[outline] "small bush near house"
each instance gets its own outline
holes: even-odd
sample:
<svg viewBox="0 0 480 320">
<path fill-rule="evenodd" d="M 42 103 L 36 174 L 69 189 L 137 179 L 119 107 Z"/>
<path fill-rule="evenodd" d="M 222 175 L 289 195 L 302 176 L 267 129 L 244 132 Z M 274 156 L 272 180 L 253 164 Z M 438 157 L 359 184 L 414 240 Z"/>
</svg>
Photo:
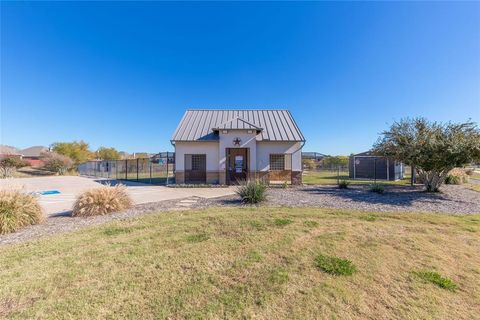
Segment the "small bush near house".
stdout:
<svg viewBox="0 0 480 320">
<path fill-rule="evenodd" d="M 350 184 L 350 182 L 346 180 L 342 180 L 338 183 L 338 187 L 341 189 L 347 189 Z"/>
<path fill-rule="evenodd" d="M 120 185 L 112 186 L 106 185 L 100 187 L 88 190 L 80 195 L 75 202 L 72 213 L 73 216 L 77 216 L 84 217 L 98 215 L 103 215 L 128 209 L 132 206 L 132 201 L 126 190 L 125 185 Z"/>
<path fill-rule="evenodd" d="M 442 277 L 439 273 L 435 272 L 427 271 L 422 271 L 418 272 L 414 272 L 414 274 L 423 280 L 434 284 L 440 287 L 451 291 L 455 291 L 457 287 L 457 286 L 451 279 L 444 277 Z"/>
<path fill-rule="evenodd" d="M 372 192 L 380 194 L 382 194 L 386 191 L 385 190 L 384 186 L 383 186 L 379 184 L 372 184 L 370 187 L 369 191 Z"/>
<path fill-rule="evenodd" d="M 459 185 L 468 182 L 469 177 L 465 170 L 460 168 L 455 168 L 450 171 L 445 179 L 445 184 L 452 184 Z"/>
<path fill-rule="evenodd" d="M 69 169 L 73 166 L 73 162 L 69 157 L 53 152 L 47 152 L 42 154 L 43 161 L 44 163 L 44 169 L 60 174 L 58 175 L 62 175 L 66 174 Z"/>
<path fill-rule="evenodd" d="M 244 203 L 254 204 L 262 202 L 266 199 L 266 195 L 267 187 L 263 183 L 257 182 L 247 182 L 247 183 L 240 185 L 236 191 L 236 192 L 241 198 Z"/>
<path fill-rule="evenodd" d="M 42 209 L 33 195 L 25 193 L 20 190 L 0 190 L 0 234 L 4 234 L 14 232 L 23 227 L 26 226 L 40 223 L 43 219 Z"/>
<path fill-rule="evenodd" d="M 333 256 L 320 255 L 315 258 L 315 265 L 325 272 L 334 275 L 351 275 L 356 272 L 356 268 L 354 264 L 349 260 L 344 259 Z"/>
</svg>

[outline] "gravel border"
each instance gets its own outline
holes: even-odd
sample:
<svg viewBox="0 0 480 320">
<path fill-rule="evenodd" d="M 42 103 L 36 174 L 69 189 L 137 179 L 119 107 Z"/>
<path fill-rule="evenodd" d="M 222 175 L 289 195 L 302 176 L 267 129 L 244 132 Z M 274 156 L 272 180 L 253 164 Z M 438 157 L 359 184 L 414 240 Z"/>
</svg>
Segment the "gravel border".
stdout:
<svg viewBox="0 0 480 320">
<path fill-rule="evenodd" d="M 336 186 L 320 185 L 322 186 L 310 186 L 294 187 L 286 189 L 274 188 L 269 188 L 266 202 L 261 206 L 280 207 L 313 207 L 347 209 L 363 211 L 382 212 L 412 212 L 435 213 L 455 215 L 461 215 L 480 214 L 480 193 L 459 185 L 444 185 L 440 193 L 431 193 L 425 192 L 422 186 L 385 186 L 385 194 L 379 194 L 369 191 L 369 185 L 353 185 L 346 189 L 340 189 Z M 215 199 L 216 205 L 223 206 L 231 206 L 242 205 L 237 196 L 228 196 Z"/>
<path fill-rule="evenodd" d="M 277 188 L 268 189 L 267 201 L 260 205 L 268 207 L 313 207 L 347 209 L 377 212 L 422 212 L 458 215 L 480 214 L 480 193 L 466 188 L 464 186 L 448 185 L 442 186 L 442 193 L 426 193 L 421 186 L 412 187 L 406 186 L 385 186 L 385 194 L 377 194 L 368 191 L 369 186 L 361 185 L 355 185 L 345 189 L 339 189 L 335 186 L 310 186 L 292 187 L 287 189 Z M 191 197 L 137 205 L 126 211 L 108 215 L 83 218 L 77 217 L 71 217 L 69 212 L 48 216 L 42 224 L 27 227 L 15 233 L 0 235 L 0 246 L 10 244 L 19 243 L 51 235 L 78 230 L 89 226 L 98 225 L 110 221 L 127 219 L 147 214 L 170 211 L 179 211 L 212 207 L 236 207 L 245 206 L 235 194 L 218 198 L 208 199 L 196 197 Z"/>
</svg>

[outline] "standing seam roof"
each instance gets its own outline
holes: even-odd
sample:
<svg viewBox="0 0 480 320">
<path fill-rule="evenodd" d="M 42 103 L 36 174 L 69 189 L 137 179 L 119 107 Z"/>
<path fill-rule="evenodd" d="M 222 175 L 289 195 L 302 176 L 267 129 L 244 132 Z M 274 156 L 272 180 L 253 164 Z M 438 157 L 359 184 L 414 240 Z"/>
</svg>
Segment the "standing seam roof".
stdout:
<svg viewBox="0 0 480 320">
<path fill-rule="evenodd" d="M 271 141 L 306 141 L 298 126 L 288 110 L 229 110 L 187 110 L 181 120 L 175 132 L 172 137 L 172 141 L 195 141 L 218 140 L 218 136 L 214 130 L 219 128 L 234 129 L 247 129 L 258 128 L 261 130 L 260 135 L 262 140 Z"/>
</svg>

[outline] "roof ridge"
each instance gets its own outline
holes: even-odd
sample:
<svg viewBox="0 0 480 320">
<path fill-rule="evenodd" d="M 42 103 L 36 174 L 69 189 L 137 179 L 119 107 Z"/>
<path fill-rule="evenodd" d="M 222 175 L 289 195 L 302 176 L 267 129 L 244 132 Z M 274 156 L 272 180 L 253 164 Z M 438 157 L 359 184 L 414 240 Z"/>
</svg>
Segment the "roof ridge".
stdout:
<svg viewBox="0 0 480 320">
<path fill-rule="evenodd" d="M 262 130 L 264 129 L 246 120 L 239 116 L 236 116 L 232 118 L 222 123 L 221 123 L 214 127 L 215 129 L 219 128 L 224 125 L 235 120 L 239 120 L 251 126 L 260 130 Z"/>
<path fill-rule="evenodd" d="M 189 108 L 185 110 L 188 111 L 289 111 L 289 109 L 284 108 L 280 108 L 272 109 L 274 108 L 264 109 L 255 108 L 253 109 L 244 109 L 246 108 L 240 109 L 211 109 L 213 108 L 207 109 L 203 108 L 195 109 Z"/>
</svg>

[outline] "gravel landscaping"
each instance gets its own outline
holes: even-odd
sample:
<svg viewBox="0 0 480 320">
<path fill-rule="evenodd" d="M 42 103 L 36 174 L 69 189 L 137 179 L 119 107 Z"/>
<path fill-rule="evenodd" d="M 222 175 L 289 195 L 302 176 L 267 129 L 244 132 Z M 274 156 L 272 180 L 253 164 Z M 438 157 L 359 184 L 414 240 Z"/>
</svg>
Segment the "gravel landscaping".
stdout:
<svg viewBox="0 0 480 320">
<path fill-rule="evenodd" d="M 480 193 L 458 185 L 443 185 L 441 193 L 428 193 L 423 191 L 423 187 L 419 186 L 412 187 L 408 186 L 385 186 L 385 194 L 380 194 L 369 192 L 369 185 L 357 185 L 351 186 L 347 189 L 340 189 L 335 186 L 307 186 L 284 189 L 276 188 L 269 189 L 265 206 L 314 207 L 350 209 L 377 212 L 389 212 L 393 211 L 438 213 L 458 215 L 473 214 L 480 214 Z M 239 205 L 238 197 L 232 196 L 214 199 L 220 205 Z"/>
<path fill-rule="evenodd" d="M 335 186 L 308 186 L 288 188 L 272 188 L 268 190 L 267 201 L 261 206 L 279 207 L 283 206 L 294 207 L 315 207 L 349 209 L 376 212 L 425 212 L 457 215 L 480 214 L 480 193 L 457 185 L 443 185 L 441 193 L 427 193 L 422 191 L 422 187 L 392 186 L 386 186 L 384 195 L 368 192 L 369 186 L 355 185 L 345 189 L 339 189 Z M 83 218 L 70 216 L 70 211 L 60 214 L 47 217 L 44 223 L 24 228 L 18 232 L 0 236 L 0 245 L 17 243 L 59 233 L 78 230 L 82 228 L 107 222 L 113 220 L 126 219 L 150 213 L 172 211 L 178 211 L 216 206 L 243 206 L 236 194 L 219 198 L 209 199 L 194 197 L 138 205 L 126 211 L 108 215 Z"/>
</svg>

